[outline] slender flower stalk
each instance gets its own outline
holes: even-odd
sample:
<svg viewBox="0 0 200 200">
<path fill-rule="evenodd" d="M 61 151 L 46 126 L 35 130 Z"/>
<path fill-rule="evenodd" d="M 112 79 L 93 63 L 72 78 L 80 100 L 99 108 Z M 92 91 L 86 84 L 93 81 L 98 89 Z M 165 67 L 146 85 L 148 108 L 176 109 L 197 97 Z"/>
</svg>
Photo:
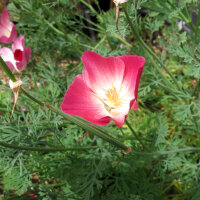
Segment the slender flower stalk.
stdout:
<svg viewBox="0 0 200 200">
<path fill-rule="evenodd" d="M 130 129 L 132 133 L 142 146 L 144 150 L 145 148 L 146 150 L 146 148 L 143 142 L 142 141 L 137 135 L 132 127 L 126 119 L 126 123 L 129 128 Z"/>
<path fill-rule="evenodd" d="M 9 68 L 4 61 L 0 55 L 0 66 L 10 79 L 14 82 L 16 82 L 17 81 L 15 77 Z"/>
<path fill-rule="evenodd" d="M 200 4 L 199 2 L 198 9 L 198 13 L 197 20 L 195 28 L 195 39 L 196 43 L 199 36 L 198 32 L 199 33 L 200 26 L 199 28 L 200 20 Z"/>
<path fill-rule="evenodd" d="M 0 141 L 0 146 L 2 146 L 8 148 L 21 150 L 34 151 L 51 152 L 55 152 L 59 151 L 63 152 L 68 151 L 86 151 L 91 149 L 95 149 L 99 147 L 95 146 L 89 147 L 67 147 L 69 148 L 63 147 L 45 148 L 35 147 L 21 146 L 10 144 L 3 142 Z M 188 147 L 186 148 L 184 148 L 167 151 L 153 152 L 143 152 L 131 151 L 130 155 L 131 157 L 133 153 L 134 154 L 140 156 L 162 156 L 171 154 L 182 153 L 187 153 L 196 151 L 200 151 L 200 148 Z"/>
<path fill-rule="evenodd" d="M 186 152 L 200 151 L 200 148 L 190 147 L 186 147 L 188 148 L 182 148 L 168 151 L 154 152 L 139 152 L 133 151 L 130 153 L 142 156 L 162 156 L 171 154 L 180 153 L 185 153 L 183 152 L 188 153 Z"/>
<path fill-rule="evenodd" d="M 84 151 L 92 149 L 94 149 L 98 148 L 97 146 L 87 147 L 54 147 L 50 148 L 42 147 L 34 147 L 24 146 L 20 145 L 10 144 L 3 142 L 0 141 L 0 146 L 2 146 L 8 148 L 21 150 L 34 151 L 50 152 L 61 151 Z"/>
</svg>

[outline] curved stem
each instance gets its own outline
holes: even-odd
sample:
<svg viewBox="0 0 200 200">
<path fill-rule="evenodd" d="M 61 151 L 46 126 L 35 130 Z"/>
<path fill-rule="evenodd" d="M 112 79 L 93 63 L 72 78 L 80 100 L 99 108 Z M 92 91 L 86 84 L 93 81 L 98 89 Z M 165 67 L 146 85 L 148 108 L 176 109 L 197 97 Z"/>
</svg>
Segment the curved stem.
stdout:
<svg viewBox="0 0 200 200">
<path fill-rule="evenodd" d="M 91 11 L 97 15 L 98 15 L 97 11 L 92 7 L 92 5 L 83 0 L 80 0 L 81 4 L 82 3 L 91 10 Z"/>
<path fill-rule="evenodd" d="M 140 152 L 132 151 L 132 155 L 133 154 L 144 156 L 159 156 L 171 154 L 178 153 L 189 152 L 196 151 L 200 151 L 200 148 L 194 148 L 196 147 L 192 148 L 194 147 L 189 147 L 187 148 L 183 148 L 174 150 L 159 152 L 148 152 L 150 153 L 146 152 Z"/>
<path fill-rule="evenodd" d="M 198 9 L 198 13 L 196 25 L 195 30 L 195 42 L 197 42 L 199 30 L 200 22 L 200 4 L 199 2 Z"/>
<path fill-rule="evenodd" d="M 15 77 L 8 67 L 7 66 L 5 62 L 3 60 L 1 56 L 0 57 L 0 66 L 10 79 L 14 82 L 16 82 L 17 81 Z"/>
<path fill-rule="evenodd" d="M 184 14 L 180 9 L 179 11 L 179 15 L 182 20 L 187 24 L 191 26 L 190 27 L 194 30 L 192 31 L 195 31 L 195 27 L 193 23 L 192 24 L 192 20 L 190 16 L 186 5 L 185 6 L 184 10 L 185 8 L 186 17 Z M 171 7 L 175 9 L 176 11 L 177 9 L 177 8 L 175 4 L 168 0 L 167 1 Z"/>
<path fill-rule="evenodd" d="M 146 148 L 144 144 L 137 135 L 131 126 L 126 119 L 126 122 L 125 122 L 135 137 L 140 143 L 142 145 L 143 149 L 147 149 Z"/>
<path fill-rule="evenodd" d="M 0 141 L 0 146 L 6 147 L 9 148 L 22 150 L 35 151 L 51 152 L 60 151 L 83 151 L 92 149 L 96 149 L 97 147 L 98 146 L 88 147 L 67 147 L 69 148 L 61 147 L 56 147 L 50 148 L 36 147 L 22 146 L 11 144 L 10 144 L 3 142 Z"/>
</svg>

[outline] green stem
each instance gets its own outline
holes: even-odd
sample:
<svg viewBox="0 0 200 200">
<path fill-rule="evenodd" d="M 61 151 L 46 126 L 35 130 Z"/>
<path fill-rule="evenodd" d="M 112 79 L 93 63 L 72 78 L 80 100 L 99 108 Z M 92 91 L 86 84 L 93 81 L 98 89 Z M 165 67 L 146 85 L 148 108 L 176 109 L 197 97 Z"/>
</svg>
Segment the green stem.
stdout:
<svg viewBox="0 0 200 200">
<path fill-rule="evenodd" d="M 195 148 L 191 147 L 187 147 L 189 148 L 185 148 L 168 151 L 158 152 L 148 152 L 150 153 L 146 152 L 140 152 L 132 151 L 132 153 L 137 155 L 144 156 L 161 156 L 171 154 L 186 152 L 199 151 L 200 151 L 200 148 L 197 148 L 193 147 Z"/>
<path fill-rule="evenodd" d="M 102 43 L 103 45 L 104 40 L 105 42 L 106 36 L 105 34 L 104 36 L 95 46 L 94 48 L 93 46 L 93 50 L 99 49 L 98 48 Z"/>
<path fill-rule="evenodd" d="M 188 23 L 193 30 L 194 32 L 196 28 L 195 27 L 192 21 L 192 19 L 190 15 L 189 14 L 187 6 L 185 4 L 185 11 L 187 16 L 188 22 Z M 180 10 L 180 14 L 183 14 L 184 15 L 181 11 Z"/>
<path fill-rule="evenodd" d="M 85 1 L 84 0 L 80 0 L 81 4 L 82 3 L 87 7 L 94 13 L 97 15 L 98 15 L 97 11 L 90 5 L 92 4 L 89 4 Z"/>
<path fill-rule="evenodd" d="M 13 82 L 18 81 L 16 79 L 10 70 L 7 66 L 5 62 L 3 60 L 1 56 L 0 57 L 0 66 L 7 75 L 8 77 L 9 75 L 9 77 Z"/>
<path fill-rule="evenodd" d="M 87 131 L 95 135 L 112 144 L 124 150 L 127 150 L 127 147 L 122 143 L 113 137 L 109 135 L 105 134 L 105 132 L 101 131 L 99 127 L 97 127 L 89 122 L 88 122 L 81 118 L 69 115 L 60 110 L 59 110 L 51 105 L 50 104 L 46 104 L 46 108 L 47 107 L 51 110 L 60 115 L 64 118 L 76 124 Z"/>
<path fill-rule="evenodd" d="M 118 39 L 129 47 L 131 47 L 133 46 L 129 43 L 123 38 L 117 34 L 116 33 L 112 33 L 113 37 L 114 37 Z"/>
<path fill-rule="evenodd" d="M 181 98 L 178 96 L 176 94 L 172 89 L 160 83 L 159 84 L 159 85 L 170 93 L 179 101 L 181 101 Z"/>
<path fill-rule="evenodd" d="M 16 149 L 20 150 L 37 151 L 47 152 L 64 151 L 83 151 L 92 149 L 96 149 L 97 147 L 98 146 L 88 147 L 67 147 L 69 148 L 61 147 L 48 148 L 44 147 L 45 148 L 41 147 L 34 147 L 22 146 L 11 144 L 10 144 L 3 142 L 0 141 L 0 146 L 2 146 L 8 148 Z"/>
<path fill-rule="evenodd" d="M 77 42 L 72 39 L 66 34 L 56 28 L 50 23 L 46 20 L 43 21 L 55 32 L 59 35 L 60 35 L 69 41 L 73 44 L 74 44 L 74 47 L 78 53 L 79 52 L 81 55 L 82 53 L 82 51 L 78 48 L 77 47 L 74 43 L 77 43 Z M 91 46 L 86 45 L 82 43 L 78 43 L 81 47 L 82 46 L 86 48 L 91 48 Z"/>
<path fill-rule="evenodd" d="M 46 148 L 36 147 L 20 146 L 12 144 L 10 144 L 3 142 L 0 141 L 0 145 L 7 148 L 22 150 L 35 151 L 49 152 L 62 151 L 84 151 L 92 149 L 94 149 L 98 148 L 97 146 L 89 147 L 72 147 L 64 148 L 65 147 Z M 200 148 L 187 147 L 189 148 L 185 148 L 168 151 L 158 152 L 149 152 L 151 153 L 145 152 L 140 152 L 132 151 L 131 153 L 136 155 L 143 156 L 160 156 L 177 153 L 187 152 L 196 151 L 200 151 Z"/>
<path fill-rule="evenodd" d="M 169 75 L 177 87 L 180 91 L 184 91 L 182 89 L 175 78 L 170 71 L 160 60 L 157 56 L 146 44 L 140 36 L 136 30 L 135 30 L 133 25 L 126 10 L 126 4 L 122 4 L 127 20 L 135 37 L 139 42 L 145 51 L 152 56 Z M 162 79 L 163 78 L 169 83 L 170 87 L 171 85 L 164 75 L 162 75 Z M 160 67 L 158 71 L 158 68 L 155 69 L 160 73 L 158 74 L 162 74 L 160 72 Z"/>
<path fill-rule="evenodd" d="M 186 5 L 185 6 L 184 10 L 185 8 L 185 12 L 187 16 L 187 18 L 181 10 L 179 10 L 179 15 L 182 20 L 187 24 L 191 26 L 190 27 L 194 30 L 195 30 L 194 23 L 193 25 L 192 20 L 190 16 Z M 173 4 L 170 0 L 166 1 L 168 2 L 170 6 L 176 10 L 177 10 L 177 8 L 175 4 L 174 5 L 174 1 Z"/>
<path fill-rule="evenodd" d="M 197 43 L 197 41 L 199 30 L 200 16 L 200 4 L 199 2 L 198 9 L 198 14 L 197 21 L 195 29 L 195 40 Z"/>
<path fill-rule="evenodd" d="M 47 13 L 51 18 L 51 19 L 55 19 L 55 14 L 54 12 L 53 14 L 49 7 L 46 6 L 42 0 L 39 0 L 40 4 Z M 93 42 L 93 40 L 88 36 L 82 32 L 76 29 L 76 31 L 72 26 L 69 28 L 75 31 L 79 34 L 86 38 L 90 41 Z M 63 34 L 65 30 L 66 31 L 65 29 L 67 28 L 62 26 L 64 25 L 59 21 L 57 19 L 57 21 L 55 20 L 55 24 L 57 25 L 60 30 L 62 30 Z"/>
<path fill-rule="evenodd" d="M 22 88 L 21 87 L 22 92 L 28 97 L 35 102 L 42 106 L 44 106 L 48 108 L 54 112 L 60 115 L 64 118 L 76 124 L 87 131 L 88 131 L 93 134 L 107 141 L 108 142 L 121 148 L 124 150 L 127 150 L 127 147 L 122 143 L 113 137 L 108 135 L 103 132 L 97 127 L 89 122 L 86 121 L 81 118 L 80 118 L 73 116 L 67 114 L 58 109 L 47 103 L 44 103 L 35 98 L 29 94 Z"/>
<path fill-rule="evenodd" d="M 147 52 L 148 57 L 149 55 L 150 62 L 151 62 L 158 73 L 162 78 L 165 84 L 170 87 L 173 88 L 173 86 L 169 80 L 168 80 L 159 67 L 155 62 L 149 53 Z"/>
<path fill-rule="evenodd" d="M 146 148 L 144 144 L 137 135 L 135 131 L 134 131 L 132 127 L 126 119 L 126 122 L 125 122 L 135 137 L 139 142 L 141 144 L 144 150 L 145 148 L 146 150 Z"/>
</svg>

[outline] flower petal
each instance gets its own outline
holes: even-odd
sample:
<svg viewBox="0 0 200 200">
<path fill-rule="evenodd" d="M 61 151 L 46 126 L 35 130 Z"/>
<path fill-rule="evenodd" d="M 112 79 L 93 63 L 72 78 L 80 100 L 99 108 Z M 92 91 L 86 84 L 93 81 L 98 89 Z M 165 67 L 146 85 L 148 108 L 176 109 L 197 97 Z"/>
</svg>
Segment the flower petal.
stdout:
<svg viewBox="0 0 200 200">
<path fill-rule="evenodd" d="M 3 43 L 9 43 L 14 41 L 17 35 L 17 31 L 15 26 L 14 23 L 9 20 L 9 16 L 10 17 L 7 9 L 4 9 L 1 16 L 0 34 L 0 42 Z"/>
<path fill-rule="evenodd" d="M 12 44 L 12 48 L 13 52 L 15 52 L 19 50 L 22 51 L 22 59 L 20 62 L 19 59 L 16 63 L 17 67 L 19 70 L 23 70 L 26 66 L 28 62 L 28 61 L 30 58 L 31 52 L 31 48 L 25 48 L 24 36 L 20 36 L 20 37 L 16 39 L 14 43 Z"/>
<path fill-rule="evenodd" d="M 12 45 L 12 48 L 13 52 L 17 50 L 18 49 L 22 51 L 24 51 L 25 46 L 24 43 L 24 36 L 21 36 L 17 38 Z"/>
<path fill-rule="evenodd" d="M 5 27 L 1 25 L 0 26 L 0 40 L 5 39 L 3 40 L 7 40 L 8 37 L 10 37 L 10 31 Z M 4 38 L 3 39 L 3 37 L 4 37 Z"/>
<path fill-rule="evenodd" d="M 6 64 L 7 64 L 11 71 L 13 71 L 16 66 L 16 65 L 13 53 L 9 48 L 5 47 L 4 47 L 0 49 L 0 55 Z"/>
<path fill-rule="evenodd" d="M 27 62 L 28 62 L 31 56 L 31 48 L 25 48 L 25 55 Z"/>
<path fill-rule="evenodd" d="M 72 115 L 79 116 L 93 123 L 101 125 L 107 125 L 110 121 L 110 117 L 108 117 L 108 114 L 104 107 L 103 103 L 98 98 L 84 82 L 83 77 L 82 75 L 78 75 L 73 82 L 69 87 L 65 95 L 64 100 L 61 106 L 62 111 L 68 114 Z"/>
<path fill-rule="evenodd" d="M 121 127 L 124 123 L 126 119 L 127 114 L 128 115 L 130 108 L 130 103 L 131 102 L 127 103 L 118 108 L 113 112 L 115 113 L 112 113 L 111 118 L 116 124 L 118 127 Z"/>
<path fill-rule="evenodd" d="M 143 57 L 137 56 L 121 56 L 120 59 L 124 61 L 125 67 L 124 77 L 122 85 L 122 91 L 123 95 L 128 95 L 130 99 L 137 99 L 138 93 L 139 81 L 142 73 L 143 67 L 145 63 L 145 59 Z"/>
<path fill-rule="evenodd" d="M 82 57 L 82 60 L 84 64 L 83 75 L 84 80 L 88 87 L 92 89 L 95 93 L 101 95 L 101 93 L 105 93 L 105 90 L 110 89 L 113 85 L 116 89 L 120 89 L 123 79 L 124 72 L 125 68 L 125 66 L 121 59 L 113 57 L 104 57 L 94 52 L 90 51 L 85 51 Z"/>
<path fill-rule="evenodd" d="M 17 31 L 15 26 L 11 21 L 12 25 L 12 28 L 10 38 L 8 38 L 8 42 L 6 43 L 14 42 L 17 36 Z"/>
<path fill-rule="evenodd" d="M 1 15 L 1 24 L 6 27 L 7 27 L 7 26 L 10 21 L 9 20 L 10 16 L 8 10 L 6 9 L 4 9 Z"/>
</svg>

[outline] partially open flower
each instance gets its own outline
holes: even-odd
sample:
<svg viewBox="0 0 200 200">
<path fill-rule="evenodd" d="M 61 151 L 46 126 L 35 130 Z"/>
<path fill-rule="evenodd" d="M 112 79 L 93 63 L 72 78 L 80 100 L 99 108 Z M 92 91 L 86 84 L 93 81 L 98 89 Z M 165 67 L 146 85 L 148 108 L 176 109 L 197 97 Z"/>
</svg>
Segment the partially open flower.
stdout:
<svg viewBox="0 0 200 200">
<path fill-rule="evenodd" d="M 9 43 L 14 41 L 17 35 L 17 31 L 15 26 L 13 22 L 9 21 L 9 17 L 10 17 L 7 9 L 4 9 L 1 16 L 0 33 L 0 43 L 5 43 L 3 44 Z"/>
<path fill-rule="evenodd" d="M 130 109 L 137 109 L 137 98 L 139 82 L 142 72 L 145 61 L 144 57 L 134 56 L 106 57 L 103 57 L 96 53 L 91 51 L 87 51 L 82 55 L 82 60 L 84 64 L 83 74 L 76 76 L 74 81 L 69 87 L 65 95 L 64 100 L 61 106 L 62 111 L 68 114 L 72 115 L 79 116 L 93 123 L 101 125 L 107 125 L 111 119 L 116 123 L 118 127 L 122 126 Z"/>
<path fill-rule="evenodd" d="M 14 43 L 12 45 L 12 50 L 6 47 L 1 48 L 0 51 L 0 55 L 2 58 L 6 63 L 12 72 L 14 69 L 18 72 L 24 69 L 26 66 L 30 58 L 31 54 L 31 48 L 25 48 L 24 40 L 24 36 L 20 36 L 20 37 L 16 39 Z"/>
<path fill-rule="evenodd" d="M 113 0 L 113 1 L 117 7 L 120 3 L 121 4 L 127 2 L 129 0 Z"/>
</svg>

